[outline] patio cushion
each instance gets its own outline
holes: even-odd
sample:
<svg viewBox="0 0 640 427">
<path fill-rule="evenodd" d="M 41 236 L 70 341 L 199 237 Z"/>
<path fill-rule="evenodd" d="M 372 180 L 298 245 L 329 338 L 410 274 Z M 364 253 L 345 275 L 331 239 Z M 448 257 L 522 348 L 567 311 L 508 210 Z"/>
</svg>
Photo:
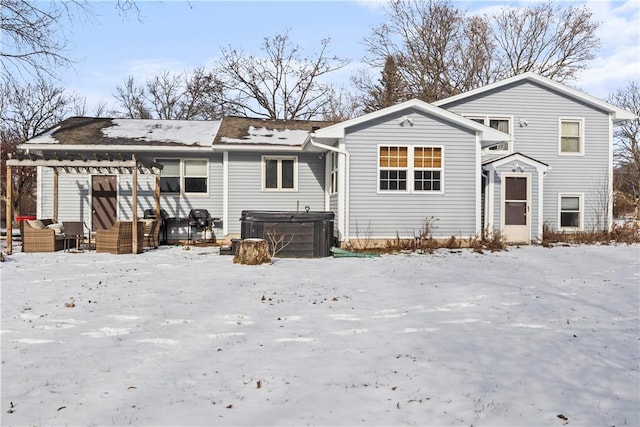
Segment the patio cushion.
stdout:
<svg viewBox="0 0 640 427">
<path fill-rule="evenodd" d="M 62 224 L 51 224 L 47 226 L 46 227 L 46 228 L 51 229 L 53 229 L 56 235 L 61 234 L 64 232 L 64 229 Z"/>
<path fill-rule="evenodd" d="M 44 229 L 46 228 L 42 221 L 38 220 L 27 220 L 30 226 L 35 229 Z"/>
</svg>

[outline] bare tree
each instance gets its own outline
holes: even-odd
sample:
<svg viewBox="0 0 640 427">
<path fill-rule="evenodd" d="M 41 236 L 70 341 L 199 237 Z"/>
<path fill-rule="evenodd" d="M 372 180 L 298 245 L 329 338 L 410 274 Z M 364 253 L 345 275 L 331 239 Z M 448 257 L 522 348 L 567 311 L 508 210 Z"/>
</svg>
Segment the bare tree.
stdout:
<svg viewBox="0 0 640 427">
<path fill-rule="evenodd" d="M 0 5 L 0 27 L 2 31 L 2 49 L 0 53 L 1 74 L 4 81 L 9 84 L 14 84 L 18 79 L 27 80 L 39 76 L 55 77 L 57 68 L 71 65 L 72 61 L 67 55 L 67 41 L 64 29 L 64 24 L 73 18 L 74 14 L 87 14 L 90 9 L 90 4 L 83 0 L 52 2 L 37 2 L 26 0 L 1 0 Z M 134 0 L 118 0 L 115 7 L 123 13 L 137 12 L 138 8 Z"/>
<path fill-rule="evenodd" d="M 124 110 L 119 114 L 126 118 L 132 118 L 147 119 L 151 118 L 151 112 L 147 105 L 146 94 L 144 87 L 136 85 L 133 76 L 129 76 L 125 81 L 123 86 L 116 86 L 116 93 L 114 96 Z"/>
<path fill-rule="evenodd" d="M 600 41 L 595 33 L 600 24 L 592 21 L 592 13 L 587 7 L 573 5 L 564 7 L 548 2 L 529 7 L 505 8 L 495 16 L 495 25 L 494 32 L 497 44 L 500 48 L 499 53 L 502 68 L 501 72 L 508 76 L 516 75 L 528 71 L 532 71 L 560 82 L 575 79 L 577 72 L 586 68 L 589 61 L 595 58 L 594 52 L 600 47 Z"/>
<path fill-rule="evenodd" d="M 609 97 L 609 102 L 635 114 L 635 119 L 619 123 L 614 130 L 614 136 L 616 143 L 614 154 L 616 165 L 614 184 L 616 190 L 627 202 L 636 206 L 636 217 L 640 220 L 640 81 L 630 81 L 625 87 L 620 89 Z"/>
<path fill-rule="evenodd" d="M 288 33 L 284 33 L 264 38 L 261 48 L 261 56 L 255 56 L 230 47 L 222 50 L 216 74 L 221 77 L 229 96 L 228 103 L 242 114 L 273 119 L 309 119 L 319 115 L 329 102 L 330 86 L 320 80 L 330 73 L 347 65 L 348 61 L 328 54 L 329 39 L 322 40 L 319 52 L 308 57 L 302 53 L 301 48 L 290 40 Z"/>
<path fill-rule="evenodd" d="M 70 61 L 65 55 L 66 41 L 62 35 L 59 23 L 64 13 L 63 5 L 52 3 L 36 3 L 23 0 L 3 0 L 0 6 L 0 26 L 3 36 L 2 51 L 0 55 L 0 60 L 2 64 L 2 73 L 5 80 L 19 74 L 41 74 L 50 75 L 57 66 L 69 65 Z"/>
<path fill-rule="evenodd" d="M 319 115 L 320 120 L 336 122 L 344 121 L 356 117 L 362 112 L 359 106 L 359 101 L 346 90 L 332 87 L 328 89 L 327 96 L 328 102 L 324 104 Z"/>
<path fill-rule="evenodd" d="M 391 0 L 387 7 L 387 22 L 372 29 L 372 34 L 364 40 L 367 50 L 365 61 L 371 68 L 382 70 L 388 58 L 393 58 L 411 96 L 429 102 L 473 89 L 500 79 L 531 70 L 560 82 L 574 79 L 578 71 L 586 68 L 600 44 L 596 31 L 600 24 L 593 22 L 591 10 L 583 6 L 558 7 L 552 2 L 517 8 L 504 8 L 494 16 L 473 16 L 446 0 Z M 354 78 L 355 86 L 365 94 L 365 99 L 377 96 L 372 77 L 367 78 L 367 72 Z"/>
<path fill-rule="evenodd" d="M 117 86 L 115 97 L 122 108 L 121 115 L 130 118 L 140 118 L 147 119 L 151 118 L 188 120 L 195 119 L 214 119 L 220 117 L 224 110 L 225 101 L 223 95 L 223 84 L 211 73 L 206 73 L 201 67 L 190 74 L 184 73 L 177 74 L 166 71 L 148 80 L 144 86 L 137 85 L 131 75 L 126 79 L 123 86 Z"/>
<path fill-rule="evenodd" d="M 63 88 L 54 85 L 43 79 L 38 79 L 35 83 L 20 87 L 6 83 L 2 84 L 0 95 L 0 140 L 2 151 L 1 157 L 2 161 L 1 171 L 2 175 L 1 189 L 2 201 L 6 203 L 6 162 L 8 154 L 16 152 L 17 145 L 52 127 L 65 118 L 73 98 L 67 95 Z M 20 168 L 14 173 L 13 188 L 13 206 L 15 214 L 19 214 L 23 203 L 27 200 L 33 200 L 35 196 L 36 180 L 35 168 L 25 168 Z"/>
<path fill-rule="evenodd" d="M 369 54 L 365 61 L 371 66 L 382 68 L 389 57 L 393 58 L 412 96 L 429 102 L 474 88 L 487 83 L 492 79 L 491 64 L 495 47 L 493 42 L 490 28 L 484 20 L 474 17 L 466 17 L 465 12 L 445 0 L 392 0 L 387 8 L 388 22 L 373 29 L 372 35 L 364 40 Z"/>
<path fill-rule="evenodd" d="M 71 115 L 76 116 L 85 116 L 89 115 L 93 117 L 105 117 L 113 112 L 108 107 L 107 101 L 103 100 L 99 100 L 94 106 L 92 112 L 89 112 L 87 106 L 87 98 L 82 96 L 78 95 L 73 97 L 72 101 L 71 110 Z"/>
</svg>

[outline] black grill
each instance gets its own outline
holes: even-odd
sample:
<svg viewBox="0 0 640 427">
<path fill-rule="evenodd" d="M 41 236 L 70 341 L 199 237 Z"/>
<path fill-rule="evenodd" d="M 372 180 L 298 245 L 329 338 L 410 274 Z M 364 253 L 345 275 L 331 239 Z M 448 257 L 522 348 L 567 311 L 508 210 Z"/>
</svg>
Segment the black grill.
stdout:
<svg viewBox="0 0 640 427">
<path fill-rule="evenodd" d="M 207 227 L 211 226 L 212 220 L 210 213 L 207 209 L 192 209 L 190 212 L 188 217 L 189 225 L 193 227 Z"/>
</svg>

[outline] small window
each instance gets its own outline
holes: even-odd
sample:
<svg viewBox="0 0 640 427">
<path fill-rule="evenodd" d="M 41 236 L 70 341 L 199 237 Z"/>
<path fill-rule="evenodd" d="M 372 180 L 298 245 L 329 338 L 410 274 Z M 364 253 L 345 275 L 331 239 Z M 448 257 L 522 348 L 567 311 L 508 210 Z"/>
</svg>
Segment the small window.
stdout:
<svg viewBox="0 0 640 427">
<path fill-rule="evenodd" d="M 505 117 L 481 116 L 477 116 L 473 117 L 466 117 L 469 119 L 502 132 L 507 134 L 512 135 L 511 122 L 511 118 Z M 487 151 L 509 151 L 509 142 L 505 141 L 494 145 L 492 145 L 486 148 Z"/>
<path fill-rule="evenodd" d="M 338 192 L 338 153 L 334 152 L 331 152 L 330 157 L 330 194 L 334 194 Z"/>
<path fill-rule="evenodd" d="M 581 229 L 582 226 L 581 221 L 581 195 L 560 195 L 560 229 Z"/>
<path fill-rule="evenodd" d="M 583 150 L 582 119 L 561 119 L 560 124 L 560 154 L 582 154 Z"/>
<path fill-rule="evenodd" d="M 271 157 L 263 156 L 263 190 L 295 190 L 297 185 L 297 157 Z"/>
</svg>

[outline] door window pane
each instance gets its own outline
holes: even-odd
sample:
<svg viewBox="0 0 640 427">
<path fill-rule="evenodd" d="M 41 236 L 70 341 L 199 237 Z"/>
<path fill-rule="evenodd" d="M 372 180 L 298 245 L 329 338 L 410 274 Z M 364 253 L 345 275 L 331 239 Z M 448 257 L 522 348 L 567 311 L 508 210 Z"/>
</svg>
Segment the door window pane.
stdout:
<svg viewBox="0 0 640 427">
<path fill-rule="evenodd" d="M 527 178 L 511 177 L 506 177 L 505 187 L 505 200 L 526 200 L 527 192 Z"/>
<path fill-rule="evenodd" d="M 526 202 L 505 202 L 505 225 L 527 225 L 526 210 Z"/>
</svg>

